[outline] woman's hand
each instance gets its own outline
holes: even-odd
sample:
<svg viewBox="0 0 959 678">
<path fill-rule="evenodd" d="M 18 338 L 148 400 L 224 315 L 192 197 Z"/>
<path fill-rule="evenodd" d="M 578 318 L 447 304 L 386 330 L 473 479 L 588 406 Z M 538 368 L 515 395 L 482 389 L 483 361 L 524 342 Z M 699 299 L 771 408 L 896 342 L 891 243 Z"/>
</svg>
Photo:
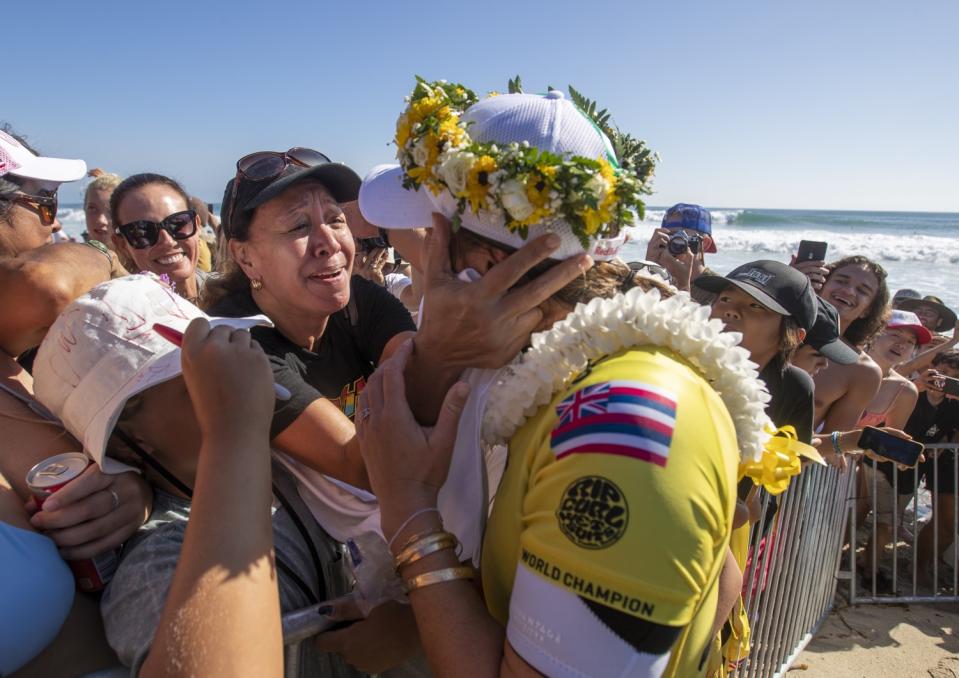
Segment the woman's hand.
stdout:
<svg viewBox="0 0 959 678">
<path fill-rule="evenodd" d="M 399 525 L 413 512 L 426 507 L 435 507 L 438 493 L 447 477 L 460 416 L 469 392 L 469 385 L 457 382 L 446 393 L 435 428 L 419 426 L 410 409 L 405 394 L 404 371 L 412 350 L 412 342 L 407 341 L 398 348 L 391 358 L 383 362 L 369 380 L 360 398 L 360 407 L 355 419 L 357 434 L 372 488 L 380 502 L 382 528 L 385 535 L 392 536 Z"/>
<path fill-rule="evenodd" d="M 385 286 L 385 276 L 383 272 L 388 252 L 386 248 L 377 248 L 371 251 L 362 253 L 358 252 L 355 258 L 354 271 L 354 275 L 358 275 L 381 286 Z"/>
<path fill-rule="evenodd" d="M 809 279 L 814 290 L 819 291 L 825 282 L 829 272 L 823 261 L 809 261 L 797 262 L 797 258 L 794 254 L 791 259 L 790 266 L 800 271 Z"/>
<path fill-rule="evenodd" d="M 91 464 L 81 475 L 46 499 L 43 508 L 31 517 L 30 522 L 37 529 L 53 539 L 64 558 L 73 560 L 93 557 L 118 548 L 143 524 L 151 512 L 153 495 L 150 487 L 137 473 L 103 474 L 96 464 Z"/>
<path fill-rule="evenodd" d="M 380 605 L 373 609 L 365 620 L 350 596 L 344 596 L 321 605 L 320 612 L 330 619 L 337 622 L 357 621 L 346 628 L 321 633 L 314 640 L 319 651 L 340 654 L 348 664 L 365 673 L 381 673 L 409 659 L 421 649 L 418 632 L 411 606 L 392 601 Z"/>
<path fill-rule="evenodd" d="M 211 328 L 207 320 L 199 318 L 191 322 L 184 334 L 182 349 L 183 376 L 192 401 L 198 424 L 206 439 L 214 439 L 218 437 L 243 438 L 249 435 L 267 435 L 275 401 L 273 389 L 273 375 L 267 357 L 257 342 L 252 339 L 249 331 L 234 329 L 225 325 Z"/>
</svg>

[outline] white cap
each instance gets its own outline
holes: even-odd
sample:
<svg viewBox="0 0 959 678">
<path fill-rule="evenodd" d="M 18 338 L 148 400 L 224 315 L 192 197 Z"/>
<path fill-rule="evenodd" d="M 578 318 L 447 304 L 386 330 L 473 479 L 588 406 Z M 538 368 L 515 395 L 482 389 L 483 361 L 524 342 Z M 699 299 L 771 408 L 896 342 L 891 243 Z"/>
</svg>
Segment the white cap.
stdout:
<svg viewBox="0 0 959 678">
<path fill-rule="evenodd" d="M 151 274 L 138 274 L 112 280 L 95 287 L 66 307 L 51 327 L 41 345 L 34 363 L 34 391 L 37 398 L 61 420 L 67 430 L 82 443 L 87 454 L 108 474 L 129 470 L 125 465 L 105 457 L 106 446 L 117 420 L 129 398 L 153 386 L 181 375 L 180 349 L 159 335 L 153 328 L 155 322 L 183 332 L 194 318 L 209 318 L 212 325 L 228 325 L 239 329 L 272 324 L 264 315 L 245 318 L 211 318 Z"/>
<path fill-rule="evenodd" d="M 76 160 L 37 156 L 7 133 L 0 131 L 0 178 L 8 173 L 21 177 L 56 183 L 61 183 L 79 180 L 85 176 L 87 168 L 86 163 L 82 160 Z"/>
<path fill-rule="evenodd" d="M 590 119 L 557 89 L 544 95 L 520 93 L 493 96 L 479 101 L 464 112 L 461 119 L 468 124 L 468 133 L 474 142 L 503 144 L 528 142 L 531 146 L 563 156 L 577 156 L 615 161 L 615 155 L 610 141 Z M 403 189 L 403 169 L 398 165 L 379 165 L 369 172 L 360 188 L 359 205 L 365 219 L 376 226 L 387 229 L 405 229 L 432 226 L 432 211 L 451 217 L 457 212 L 457 201 L 447 189 L 435 196 L 425 187 L 415 190 Z M 563 259 L 588 251 L 596 260 L 612 259 L 626 237 L 593 239 L 587 251 L 566 221 L 557 220 L 529 227 L 529 239 L 551 232 L 561 236 L 561 245 L 552 258 Z M 504 217 L 481 211 L 478 216 L 468 209 L 462 213 L 462 225 L 472 232 L 514 248 L 520 248 L 526 241 L 521 235 L 506 228 Z"/>
</svg>

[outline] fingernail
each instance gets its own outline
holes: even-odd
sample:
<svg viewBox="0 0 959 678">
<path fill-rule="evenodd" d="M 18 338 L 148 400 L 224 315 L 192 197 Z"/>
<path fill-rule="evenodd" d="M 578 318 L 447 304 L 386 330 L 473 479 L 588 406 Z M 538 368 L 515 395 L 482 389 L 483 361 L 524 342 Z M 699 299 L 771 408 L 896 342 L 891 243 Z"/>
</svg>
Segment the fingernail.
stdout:
<svg viewBox="0 0 959 678">
<path fill-rule="evenodd" d="M 560 242 L 560 237 L 556 234 L 552 233 L 547 236 L 545 243 L 549 248 L 554 249 L 559 248 Z"/>
<path fill-rule="evenodd" d="M 585 272 L 591 268 L 593 264 L 593 259 L 588 255 L 586 255 L 580 259 L 580 269 Z"/>
<path fill-rule="evenodd" d="M 29 518 L 29 522 L 35 527 L 39 527 L 42 522 L 39 518 L 40 514 L 38 513 L 36 514 L 35 514 Z"/>
<path fill-rule="evenodd" d="M 52 497 L 48 499 L 43 503 L 43 510 L 50 511 L 54 511 L 59 509 L 59 504 L 57 500 Z"/>
<path fill-rule="evenodd" d="M 317 613 L 322 616 L 330 616 L 333 612 L 333 605 L 322 605 L 318 608 Z"/>
</svg>

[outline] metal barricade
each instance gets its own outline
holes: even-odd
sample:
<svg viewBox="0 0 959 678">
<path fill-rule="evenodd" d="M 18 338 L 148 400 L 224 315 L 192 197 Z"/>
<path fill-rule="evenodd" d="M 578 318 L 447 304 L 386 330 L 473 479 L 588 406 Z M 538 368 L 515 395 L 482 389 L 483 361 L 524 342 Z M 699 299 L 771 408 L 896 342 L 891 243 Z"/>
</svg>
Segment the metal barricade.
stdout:
<svg viewBox="0 0 959 678">
<path fill-rule="evenodd" d="M 760 520 L 752 526 L 750 534 L 750 557 L 744 572 L 743 600 L 750 629 L 750 647 L 747 655 L 739 657 L 738 666 L 731 674 L 743 678 L 763 678 L 782 675 L 831 611 L 837 583 L 836 577 L 855 474 L 852 467 L 842 471 L 817 465 L 807 465 L 778 499 L 765 496 Z"/>
<path fill-rule="evenodd" d="M 893 471 L 891 465 L 882 470 L 874 460 L 864 460 L 860 463 L 857 502 L 850 511 L 850 549 L 849 568 L 839 574 L 850 581 L 849 598 L 851 604 L 959 602 L 959 539 L 956 534 L 959 523 L 959 457 L 957 444 L 930 444 L 925 446 L 926 461 L 908 470 Z"/>
<path fill-rule="evenodd" d="M 296 678 L 300 671 L 300 663 L 301 643 L 310 638 L 317 635 L 328 627 L 329 621 L 318 613 L 319 605 L 309 607 L 284 614 L 282 618 L 282 629 L 284 644 L 284 675 L 288 678 Z"/>
</svg>

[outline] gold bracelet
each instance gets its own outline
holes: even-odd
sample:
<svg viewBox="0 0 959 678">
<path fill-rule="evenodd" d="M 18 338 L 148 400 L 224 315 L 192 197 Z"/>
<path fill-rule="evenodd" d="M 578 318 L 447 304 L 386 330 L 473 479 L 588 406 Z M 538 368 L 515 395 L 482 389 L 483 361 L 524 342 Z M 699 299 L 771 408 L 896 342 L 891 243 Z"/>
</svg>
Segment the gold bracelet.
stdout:
<svg viewBox="0 0 959 678">
<path fill-rule="evenodd" d="M 435 584 L 457 580 L 470 579 L 475 578 L 476 572 L 474 568 L 470 567 L 452 567 L 429 572 L 418 575 L 406 580 L 405 586 L 407 593 L 417 589 Z"/>
<path fill-rule="evenodd" d="M 438 532 L 429 535 L 412 544 L 401 552 L 394 561 L 397 570 L 398 570 L 434 552 L 448 548 L 456 548 L 458 541 L 455 536 L 447 532 Z"/>
<path fill-rule="evenodd" d="M 415 533 L 406 540 L 400 548 L 397 553 L 401 554 L 409 548 L 413 544 L 429 536 L 436 534 L 443 533 L 442 527 L 437 528 L 431 528 L 421 532 Z"/>
</svg>

